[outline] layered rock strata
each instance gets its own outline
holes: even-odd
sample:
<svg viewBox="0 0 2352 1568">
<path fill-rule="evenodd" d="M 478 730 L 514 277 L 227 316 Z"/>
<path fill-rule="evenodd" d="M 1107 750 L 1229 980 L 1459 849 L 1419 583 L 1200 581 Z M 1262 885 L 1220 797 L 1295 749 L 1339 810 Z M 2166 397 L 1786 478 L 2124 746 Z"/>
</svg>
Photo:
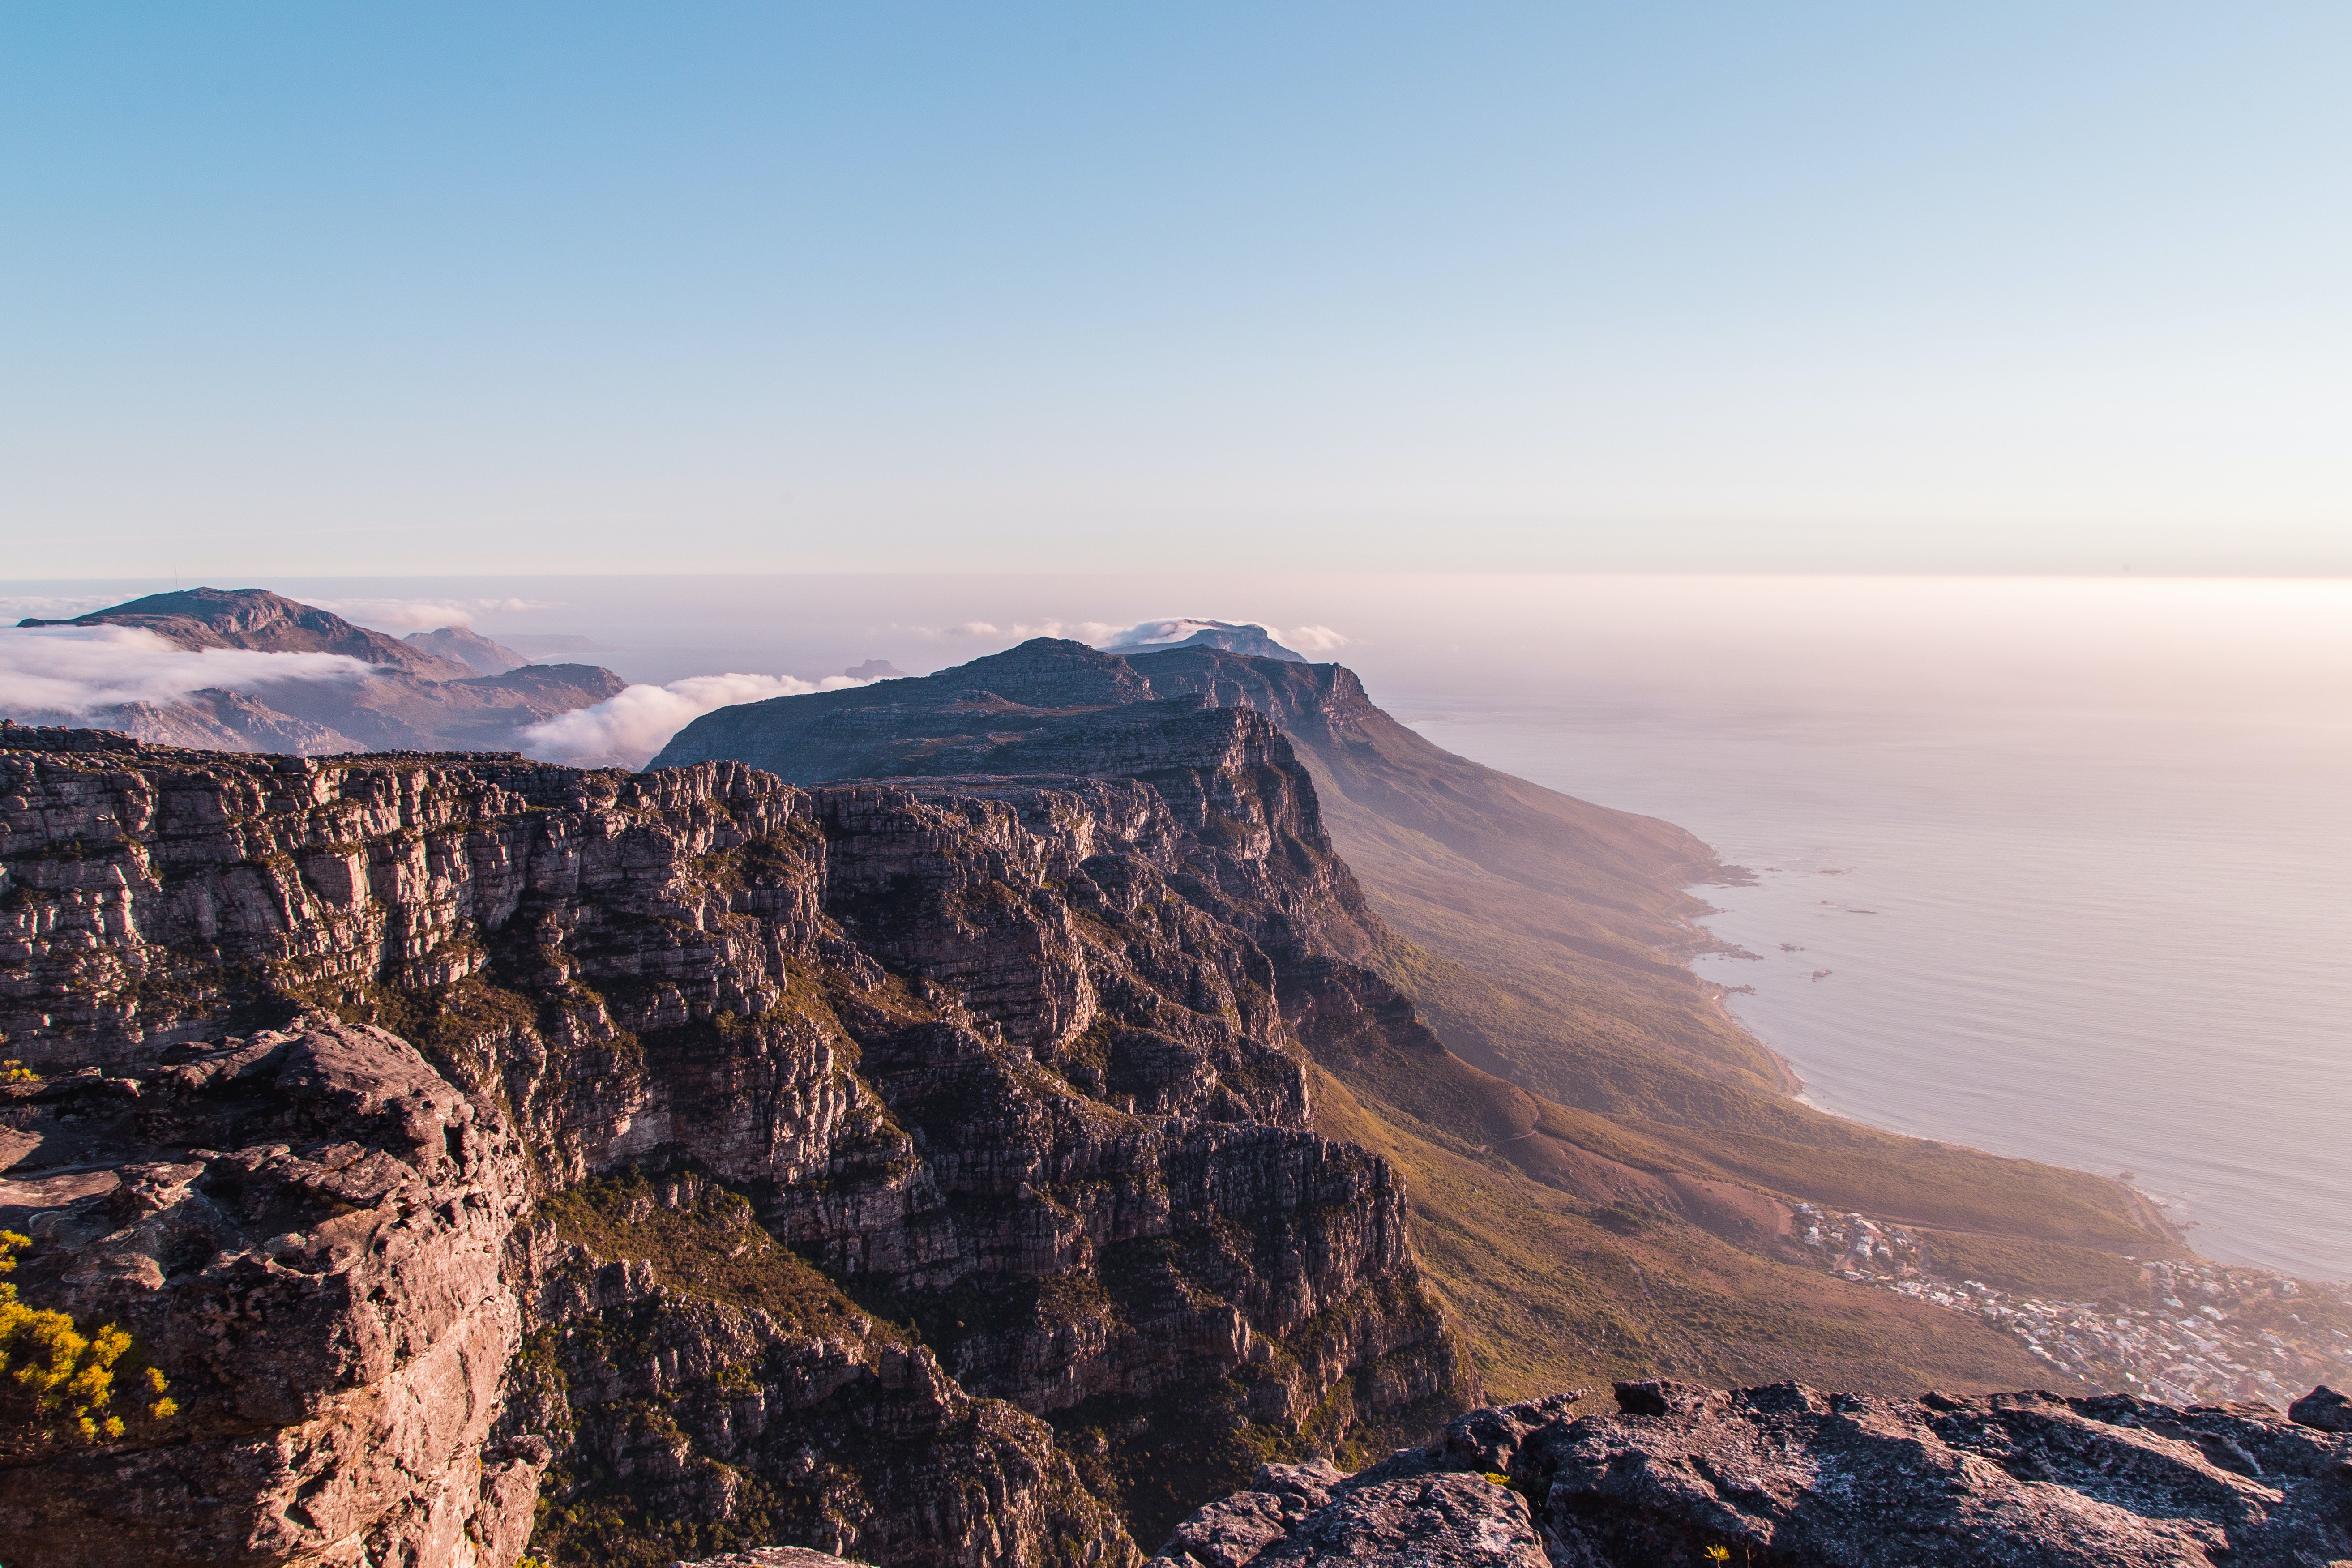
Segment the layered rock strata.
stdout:
<svg viewBox="0 0 2352 1568">
<path fill-rule="evenodd" d="M 1358 1424 L 1458 1407 L 1470 1384 L 1407 1246 L 1402 1189 L 1381 1161 L 1310 1133 L 1299 1035 L 1412 1034 L 1410 1005 L 1345 960 L 1364 940 L 1360 895 L 1322 837 L 1310 784 L 1262 715 L 1152 704 L 1153 716 L 1031 738 L 1045 776 L 803 790 L 737 763 L 627 776 L 475 757 L 412 755 L 323 761 L 165 752 L 85 732 L 11 732 L 0 748 L 0 1029 L 45 1093 L 76 1075 L 149 1091 L 187 1053 L 246 1052 L 300 1013 L 393 1030 L 483 1125 L 511 1133 L 529 1176 L 481 1195 L 509 1215 L 499 1279 L 528 1310 L 490 1395 L 503 1451 L 551 1468 L 548 1523 L 621 1562 L 789 1541 L 915 1563 L 1122 1562 L 1133 1550 L 1102 1498 L 1159 1529 L 1272 1447 L 1330 1451 Z M 760 1238 L 830 1283 L 789 1310 L 714 1287 L 711 1244 L 553 1201 L 634 1172 L 741 1200 Z M 219 1133 L 153 1124 L 140 1133 L 165 1163 L 230 1145 Z M 9 1174 L 45 1180 L 69 1153 L 45 1131 Z M 192 1417 L 180 1462 L 210 1478 L 224 1451 Z M 203 1270 L 175 1253 L 143 1287 L 168 1296 Z M 378 1489 L 387 1518 L 447 1479 L 420 1471 L 410 1489 Z M 856 1442 L 887 1439 L 889 1465 L 845 1479 Z M 101 1478 L 132 1458 L 105 1449 L 73 1459 Z M 69 1159 L 124 1163 L 110 1133 Z M 213 1561 L 191 1536 L 153 1561 Z M 700 1190 L 654 1208 L 691 1217 L 708 1205 Z M 83 1226 L 80 1196 L 37 1212 Z"/>
<path fill-rule="evenodd" d="M 2298 1568 L 2352 1556 L 2352 1440 L 2329 1421 L 2343 1405 L 2322 1390 L 2291 1421 L 2266 1406 L 2172 1407 L 2119 1395 L 2076 1400 L 2033 1393 L 1911 1402 L 1821 1394 L 1795 1384 L 1718 1393 L 1664 1382 L 1617 1384 L 1614 1413 L 1577 1415 L 1577 1394 L 1470 1413 L 1428 1447 L 1405 1450 L 1355 1476 L 1274 1465 L 1248 1490 L 1201 1510 L 1179 1526 L 1150 1568 L 1269 1568 L 1276 1563 L 1544 1563 L 1607 1568 L 1675 1563 L 1753 1562 L 1802 1568 L 2000 1563 L 2021 1568 L 2180 1568 L 2225 1562 L 2245 1568 Z"/>
</svg>

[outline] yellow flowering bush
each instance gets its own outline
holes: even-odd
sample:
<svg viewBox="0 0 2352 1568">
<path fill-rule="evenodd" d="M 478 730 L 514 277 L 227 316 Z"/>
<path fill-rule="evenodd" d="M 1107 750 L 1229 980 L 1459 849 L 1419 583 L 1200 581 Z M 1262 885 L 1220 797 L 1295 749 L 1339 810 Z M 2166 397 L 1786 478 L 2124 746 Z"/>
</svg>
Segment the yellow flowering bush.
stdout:
<svg viewBox="0 0 2352 1568">
<path fill-rule="evenodd" d="M 33 1308 L 19 1300 L 14 1282 L 0 1282 L 0 1423 L 12 1445 L 56 1440 L 87 1442 L 111 1441 L 126 1436 L 130 1420 L 158 1422 L 172 1419 L 180 1410 L 161 1371 L 150 1366 L 140 1375 L 122 1379 L 136 1349 L 131 1334 L 109 1323 L 86 1331 L 67 1313 Z M 18 1233 L 0 1231 L 0 1276 L 13 1271 L 31 1239 Z"/>
</svg>

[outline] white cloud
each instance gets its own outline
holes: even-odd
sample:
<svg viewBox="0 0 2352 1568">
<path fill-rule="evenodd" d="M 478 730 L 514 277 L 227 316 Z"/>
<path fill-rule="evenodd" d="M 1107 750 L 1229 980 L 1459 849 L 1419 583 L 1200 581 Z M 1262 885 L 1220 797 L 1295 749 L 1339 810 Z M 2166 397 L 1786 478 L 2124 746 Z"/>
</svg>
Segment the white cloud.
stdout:
<svg viewBox="0 0 2352 1568">
<path fill-rule="evenodd" d="M 11 621 L 26 618 L 48 619 L 68 619 L 120 602 L 120 595 L 89 595 L 59 596 L 39 595 L 0 597 L 0 617 Z"/>
<path fill-rule="evenodd" d="M 977 620 L 938 628 L 923 626 L 902 627 L 928 638 L 991 639 L 1018 642 L 1039 637 L 1066 638 L 1096 644 L 1119 629 L 1107 623 L 1049 620 L 1035 624 L 1015 623 L 1005 626 Z"/>
<path fill-rule="evenodd" d="M 1183 617 L 1144 621 L 1127 627 L 1113 629 L 1100 645 L 1108 647 L 1146 647 L 1179 642 L 1204 629 L 1229 629 L 1237 624 Z"/>
<path fill-rule="evenodd" d="M 285 653 L 236 649 L 181 650 L 146 629 L 102 626 L 90 627 L 7 628 L 0 631 L 0 711 L 17 718 L 85 717 L 100 709 L 128 702 L 171 703 L 198 689 L 222 688 L 255 694 L 286 682 L 364 679 L 373 668 L 347 656 L 320 653 Z"/>
<path fill-rule="evenodd" d="M 521 732 L 522 750 L 542 760 L 593 766 L 642 767 L 680 728 L 699 715 L 725 706 L 869 684 L 837 675 L 813 682 L 788 676 L 729 673 L 688 678 L 665 685 L 635 684 L 604 701 L 535 724 Z"/>
<path fill-rule="evenodd" d="M 1275 632 L 1276 639 L 1294 650 L 1303 653 L 1332 652 L 1349 645 L 1352 639 L 1326 626 L 1309 625 Z"/>
<path fill-rule="evenodd" d="M 1203 630 L 1237 630 L 1254 626 L 1265 630 L 1276 643 L 1299 653 L 1328 653 L 1349 644 L 1349 638 L 1328 626 L 1313 625 L 1286 629 L 1261 626 L 1257 624 L 1186 617 L 1143 621 L 1124 628 L 1103 628 L 1109 636 L 1087 639 L 1109 649 L 1156 647 L 1179 643 Z"/>
<path fill-rule="evenodd" d="M 537 610 L 556 607 L 546 602 L 508 596 L 504 598 L 441 599 L 374 598 L 316 599 L 307 602 L 366 627 L 400 634 L 435 629 L 446 626 L 470 626 L 475 616 L 489 613 Z"/>
</svg>

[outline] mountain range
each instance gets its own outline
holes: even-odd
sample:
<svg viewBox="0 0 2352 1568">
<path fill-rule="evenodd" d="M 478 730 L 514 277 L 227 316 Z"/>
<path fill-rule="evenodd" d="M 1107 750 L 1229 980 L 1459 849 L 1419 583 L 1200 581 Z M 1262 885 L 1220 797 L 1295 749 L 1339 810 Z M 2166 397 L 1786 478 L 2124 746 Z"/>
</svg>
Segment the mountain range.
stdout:
<svg viewBox="0 0 2352 1568">
<path fill-rule="evenodd" d="M 1556 794 L 1444 752 L 1377 708 L 1347 668 L 1192 647 L 1124 656 L 1043 637 L 924 679 L 720 709 L 685 726 L 651 766 L 732 758 L 805 784 L 857 778 L 1063 772 L 1074 749 L 1116 758 L 1117 737 L 1191 710 L 1260 710 L 1275 721 L 1309 779 L 1332 844 L 1360 881 L 1370 920 L 1349 956 L 1407 994 L 1447 1052 L 1404 1066 L 1382 1057 L 1318 1060 L 1361 1117 L 1346 1134 L 1384 1153 L 1412 1176 L 1422 1255 L 1469 1324 L 1485 1374 L 1503 1392 L 1531 1394 L 1648 1367 L 1713 1383 L 1795 1372 L 1848 1387 L 1988 1386 L 2026 1375 L 2015 1342 L 1821 1277 L 1794 1241 L 1795 1204 L 1865 1211 L 1925 1237 L 1939 1272 L 2058 1295 L 2147 1294 L 2137 1259 L 2185 1250 L 2152 1208 L 2119 1183 L 1934 1142 L 1897 1137 L 1810 1110 L 1790 1095 L 1784 1071 L 1681 962 L 1703 942 L 1685 886 L 1739 876 L 1681 828 Z"/>
<path fill-rule="evenodd" d="M 527 726 L 617 695 L 626 684 L 610 670 L 585 664 L 538 664 L 462 626 L 445 627 L 398 639 L 266 590 L 197 588 L 140 598 L 67 620 L 24 619 L 20 626 L 119 627 L 149 634 L 169 647 L 330 655 L 352 661 L 352 668 L 331 677 L 271 681 L 264 698 L 222 688 L 200 688 L 168 701 L 117 702 L 87 716 L 89 720 L 158 743 L 226 750 L 321 754 L 335 752 L 511 748 Z M 62 715 L 19 710 L 19 721 L 53 721 Z"/>
<path fill-rule="evenodd" d="M 1905 1240 L 1926 1273 L 2136 1309 L 2183 1240 L 2120 1183 L 1866 1129 L 1811 1111 L 1683 962 L 1705 939 L 1688 888 L 1740 876 L 1680 828 L 1570 799 L 1445 752 L 1379 710 L 1349 669 L 1189 639 L 1123 654 L 1047 637 L 936 674 L 721 709 L 691 721 L 640 774 L 463 752 L 297 756 L 169 746 L 95 730 L 0 724 L 0 1219 L 6 1313 L 52 1313 L 152 1393 L 67 1405 L 0 1385 L 0 1560 L 37 1568 L 216 1563 L 656 1568 L 789 1542 L 889 1564 L 1132 1568 L 1158 1542 L 1172 1568 L 1278 1562 L 1696 1562 L 1717 1544 L 1793 1563 L 1877 1560 L 1894 1531 L 2055 1563 L 2081 1540 L 2240 1543 L 2249 1563 L 2336 1554 L 2324 1400 L 2298 1423 L 2118 1403 L 1989 1321 L 1872 1285 L 1817 1243 L 1825 1223 Z M 180 646 L 343 655 L 375 672 L 344 689 L 460 709 L 497 645 L 385 637 L 276 596 L 205 591 L 100 612 Z M 1884 1454 L 1930 1455 L 1917 1484 L 1895 1463 L 1862 1521 L 1821 1515 L 1805 1476 Z M 1564 1388 L 1619 1383 L 1617 1418 L 1578 1416 Z M 2352 1328 L 2352 1310 L 2316 1296 L 2294 1303 L 2316 1332 Z"/>
</svg>

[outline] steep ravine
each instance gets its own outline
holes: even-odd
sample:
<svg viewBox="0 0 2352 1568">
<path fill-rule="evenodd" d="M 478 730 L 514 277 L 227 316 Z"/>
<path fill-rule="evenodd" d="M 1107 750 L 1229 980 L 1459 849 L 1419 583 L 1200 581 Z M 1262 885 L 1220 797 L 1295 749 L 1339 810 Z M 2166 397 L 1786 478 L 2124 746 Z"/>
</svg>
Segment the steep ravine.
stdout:
<svg viewBox="0 0 2352 1568">
<path fill-rule="evenodd" d="M 1477 1394 L 1407 1242 L 1402 1186 L 1381 1159 L 1312 1133 L 1299 1031 L 1422 1037 L 1408 1004 L 1357 965 L 1370 924 L 1287 745 L 1260 714 L 1168 706 L 1088 740 L 1066 776 L 802 789 L 732 763 L 630 777 L 469 755 L 302 759 L 163 751 L 89 732 L 0 731 L 0 1026 L 11 1058 L 0 1225 L 33 1238 L 15 1281 L 28 1304 L 127 1327 L 180 1409 L 96 1442 L 21 1433 L 0 1459 L 0 1557 L 16 1568 L 142 1562 L 497 1564 L 531 1548 L 562 1563 L 651 1563 L 784 1540 L 905 1563 L 1131 1563 L 1179 1515 L 1275 1461 L 1423 1432 Z"/>
</svg>

